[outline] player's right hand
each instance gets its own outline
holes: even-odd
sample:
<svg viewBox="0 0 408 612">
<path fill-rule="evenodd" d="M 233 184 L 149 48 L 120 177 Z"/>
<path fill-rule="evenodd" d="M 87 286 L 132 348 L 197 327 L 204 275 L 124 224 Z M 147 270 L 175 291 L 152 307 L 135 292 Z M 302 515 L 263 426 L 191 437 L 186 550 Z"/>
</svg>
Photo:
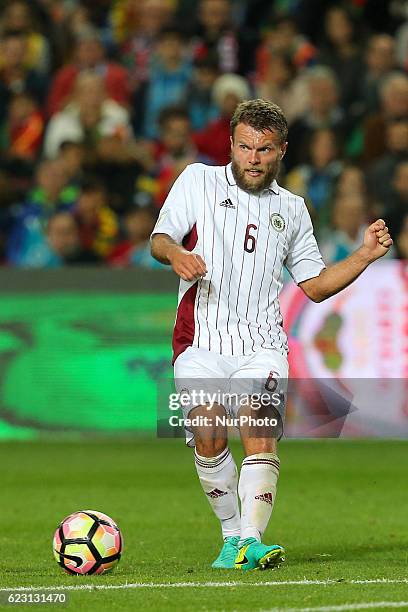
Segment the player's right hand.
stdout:
<svg viewBox="0 0 408 612">
<path fill-rule="evenodd" d="M 200 255 L 187 251 L 183 247 L 171 249 L 168 258 L 173 269 L 184 281 L 193 281 L 204 277 L 207 273 L 206 264 Z"/>
</svg>

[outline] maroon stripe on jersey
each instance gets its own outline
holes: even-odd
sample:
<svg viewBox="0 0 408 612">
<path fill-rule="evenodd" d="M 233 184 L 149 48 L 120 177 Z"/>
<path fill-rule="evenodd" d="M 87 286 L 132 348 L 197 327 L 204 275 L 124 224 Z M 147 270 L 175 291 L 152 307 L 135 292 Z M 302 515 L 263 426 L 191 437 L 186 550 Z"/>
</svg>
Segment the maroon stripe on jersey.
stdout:
<svg viewBox="0 0 408 612">
<path fill-rule="evenodd" d="M 194 309 L 198 283 L 196 281 L 186 292 L 182 298 L 177 309 L 177 314 L 176 321 L 173 332 L 173 364 L 179 355 L 187 348 L 192 345 L 194 339 L 195 329 Z"/>
<path fill-rule="evenodd" d="M 182 244 L 185 249 L 189 251 L 192 251 L 195 247 L 197 243 L 198 239 L 198 236 L 196 224 L 194 224 L 192 228 L 188 234 L 183 238 Z"/>
<path fill-rule="evenodd" d="M 173 364 L 178 356 L 188 347 L 192 345 L 194 338 L 195 328 L 194 309 L 197 290 L 197 283 L 196 283 L 188 289 L 181 300 L 177 310 L 177 316 L 175 326 L 173 332 Z M 189 251 L 193 250 L 197 244 L 198 236 L 196 224 L 194 224 L 191 230 L 183 239 L 182 243 L 184 248 Z"/>
</svg>

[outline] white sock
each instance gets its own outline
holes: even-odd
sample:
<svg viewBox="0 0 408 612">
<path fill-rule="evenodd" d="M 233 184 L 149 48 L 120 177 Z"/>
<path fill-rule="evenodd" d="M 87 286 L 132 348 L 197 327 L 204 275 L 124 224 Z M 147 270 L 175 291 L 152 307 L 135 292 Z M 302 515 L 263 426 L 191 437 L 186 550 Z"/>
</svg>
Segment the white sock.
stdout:
<svg viewBox="0 0 408 612">
<path fill-rule="evenodd" d="M 276 487 L 279 474 L 279 458 L 273 453 L 261 453 L 246 457 L 243 461 L 241 469 L 238 489 L 241 502 L 241 538 L 240 545 L 245 538 L 253 537 L 260 541 L 270 519 L 276 495 Z"/>
<path fill-rule="evenodd" d="M 237 467 L 228 447 L 220 455 L 210 458 L 199 456 L 195 450 L 195 464 L 200 482 L 210 504 L 216 516 L 220 518 L 223 538 L 240 535 L 240 516 L 237 492 Z"/>
</svg>

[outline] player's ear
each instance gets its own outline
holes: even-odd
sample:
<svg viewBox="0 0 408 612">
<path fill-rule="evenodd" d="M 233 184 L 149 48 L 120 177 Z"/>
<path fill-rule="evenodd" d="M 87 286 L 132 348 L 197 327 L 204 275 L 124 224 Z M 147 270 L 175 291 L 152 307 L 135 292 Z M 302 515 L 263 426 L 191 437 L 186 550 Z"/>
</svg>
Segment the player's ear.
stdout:
<svg viewBox="0 0 408 612">
<path fill-rule="evenodd" d="M 282 144 L 281 149 L 280 156 L 280 160 L 282 160 L 286 152 L 288 144 L 288 142 L 286 142 Z"/>
<path fill-rule="evenodd" d="M 230 135 L 230 139 L 231 149 L 232 151 L 233 145 L 233 139 L 232 135 Z"/>
</svg>

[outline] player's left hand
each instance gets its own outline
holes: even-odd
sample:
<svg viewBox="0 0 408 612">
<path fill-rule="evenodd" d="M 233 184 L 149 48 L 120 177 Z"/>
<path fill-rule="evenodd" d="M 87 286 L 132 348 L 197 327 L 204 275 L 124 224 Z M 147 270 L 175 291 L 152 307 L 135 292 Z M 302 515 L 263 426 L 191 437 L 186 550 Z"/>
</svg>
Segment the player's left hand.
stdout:
<svg viewBox="0 0 408 612">
<path fill-rule="evenodd" d="M 390 235 L 387 227 L 383 219 L 379 219 L 372 224 L 365 230 L 363 245 L 367 250 L 370 257 L 373 261 L 381 257 L 386 254 L 393 243 L 393 241 Z"/>
</svg>

